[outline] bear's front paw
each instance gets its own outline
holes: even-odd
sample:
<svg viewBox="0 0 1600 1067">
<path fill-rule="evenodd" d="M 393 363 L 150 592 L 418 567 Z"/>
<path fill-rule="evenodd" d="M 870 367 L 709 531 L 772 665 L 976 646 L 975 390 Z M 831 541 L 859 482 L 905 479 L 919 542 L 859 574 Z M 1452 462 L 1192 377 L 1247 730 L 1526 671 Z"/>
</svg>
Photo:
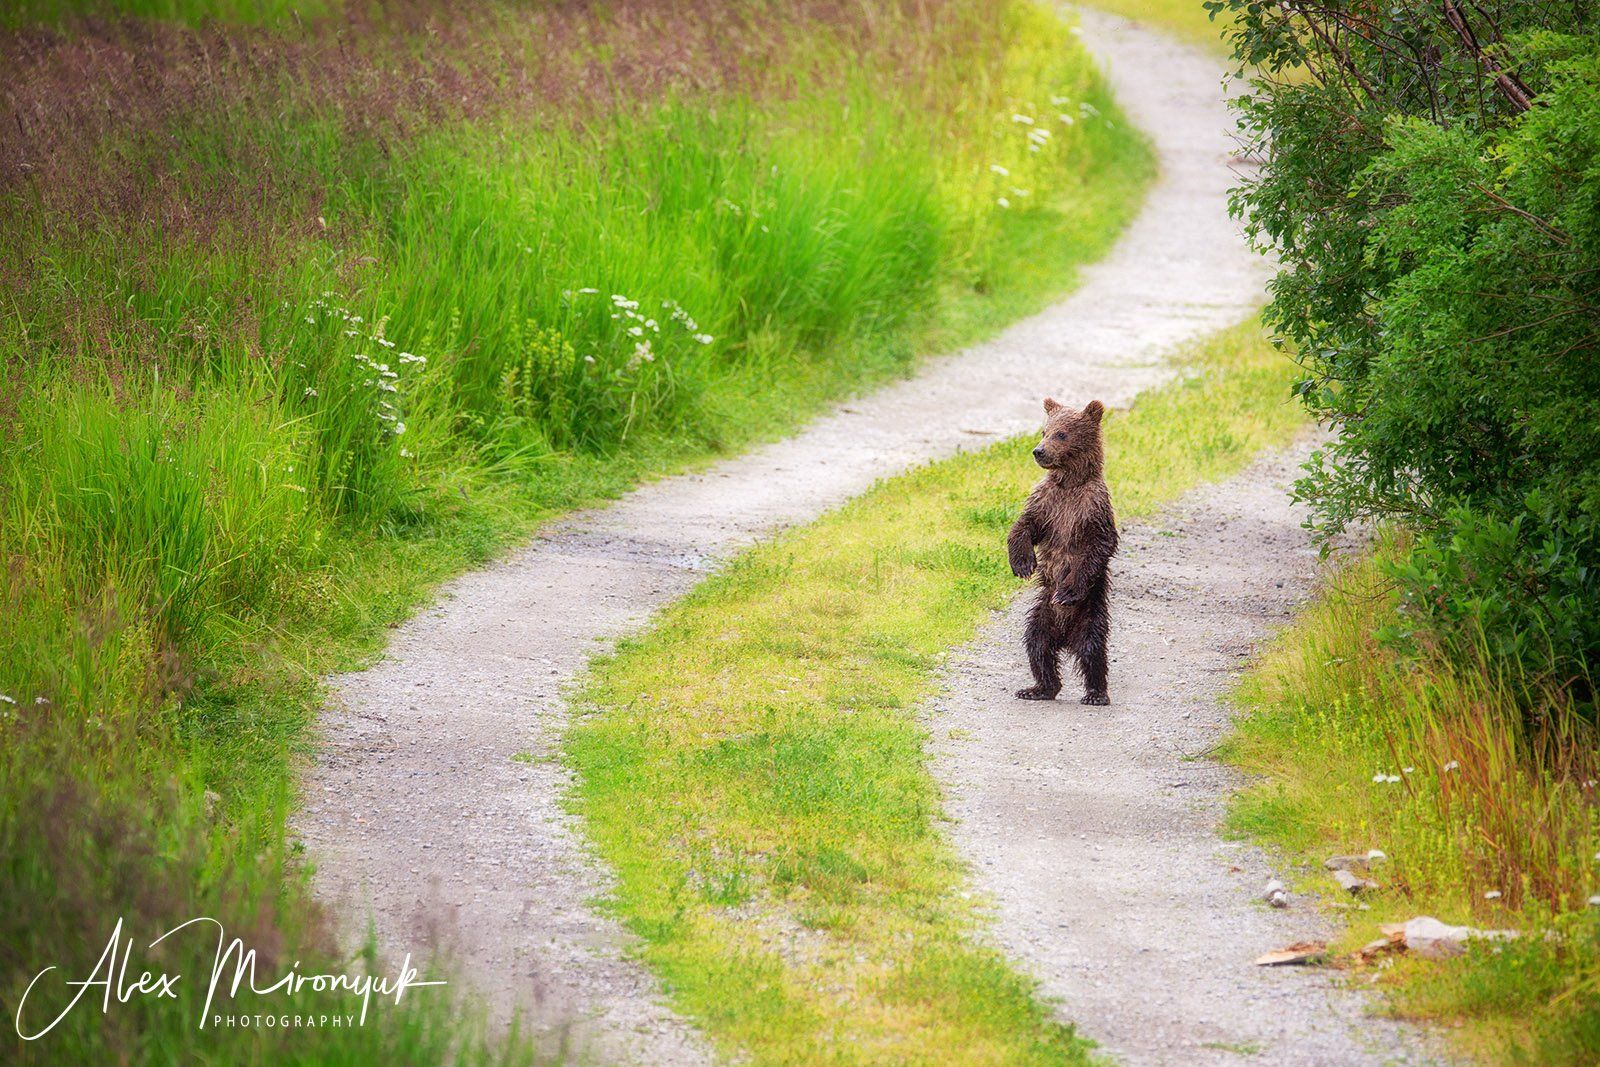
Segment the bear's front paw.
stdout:
<svg viewBox="0 0 1600 1067">
<path fill-rule="evenodd" d="M 1024 556 L 1013 556 L 1010 560 L 1011 568 L 1016 577 L 1022 579 L 1030 578 L 1036 572 L 1037 564 L 1035 556 L 1031 554 Z"/>
<path fill-rule="evenodd" d="M 1109 706 L 1111 702 L 1107 693 L 1101 692 L 1099 693 L 1089 693 L 1081 698 L 1080 703 L 1084 705 L 1101 706 Z"/>
<path fill-rule="evenodd" d="M 1086 598 L 1083 592 L 1064 586 L 1056 591 L 1052 598 L 1053 603 L 1062 606 L 1068 606 L 1080 603 Z"/>
<path fill-rule="evenodd" d="M 1015 696 L 1020 699 L 1029 700 L 1054 700 L 1059 690 L 1036 685 L 1016 691 Z"/>
</svg>

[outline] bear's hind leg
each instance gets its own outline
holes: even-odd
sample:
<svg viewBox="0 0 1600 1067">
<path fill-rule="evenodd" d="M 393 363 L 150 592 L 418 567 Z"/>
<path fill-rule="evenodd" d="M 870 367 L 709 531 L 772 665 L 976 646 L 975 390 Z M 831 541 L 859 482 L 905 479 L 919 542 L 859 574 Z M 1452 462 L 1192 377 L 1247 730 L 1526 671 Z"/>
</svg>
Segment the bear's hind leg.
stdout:
<svg viewBox="0 0 1600 1067">
<path fill-rule="evenodd" d="M 1045 589 L 1029 613 L 1024 639 L 1030 665 L 1035 681 L 1035 685 L 1015 692 L 1018 698 L 1030 700 L 1054 700 L 1060 690 L 1059 649 L 1050 625 L 1049 589 Z"/>
<path fill-rule="evenodd" d="M 1080 640 L 1074 650 L 1078 667 L 1085 684 L 1085 694 L 1081 699 L 1081 704 L 1103 706 L 1110 704 L 1108 692 L 1108 659 L 1109 625 L 1103 602 L 1092 606 L 1093 614 L 1078 636 Z"/>
</svg>

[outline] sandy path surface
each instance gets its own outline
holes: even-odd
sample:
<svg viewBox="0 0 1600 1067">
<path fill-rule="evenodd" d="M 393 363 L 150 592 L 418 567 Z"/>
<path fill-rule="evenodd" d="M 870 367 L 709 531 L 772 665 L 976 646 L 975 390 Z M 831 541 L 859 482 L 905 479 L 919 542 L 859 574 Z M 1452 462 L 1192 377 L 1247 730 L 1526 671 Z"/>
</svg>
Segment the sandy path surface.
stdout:
<svg viewBox="0 0 1600 1067">
<path fill-rule="evenodd" d="M 576 514 L 502 562 L 448 584 L 438 603 L 396 631 L 385 659 L 367 671 L 336 679 L 337 700 L 324 717 L 325 742 L 307 779 L 297 827 L 317 865 L 317 888 L 360 931 L 370 915 L 384 952 L 395 956 L 445 946 L 465 983 L 486 995 L 497 1019 L 519 1012 L 585 1058 L 667 1064 L 702 1062 L 709 1052 L 697 1034 L 663 1006 L 651 975 L 627 957 L 625 933 L 589 906 L 608 884 L 560 801 L 570 776 L 556 758 L 567 716 L 561 690 L 606 643 L 645 624 L 652 610 L 689 589 L 709 565 L 782 526 L 803 522 L 913 464 L 1037 427 L 1039 396 L 1119 404 L 1168 375 L 1160 357 L 1178 343 L 1239 321 L 1261 300 L 1267 267 L 1246 249 L 1226 210 L 1230 128 L 1214 59 L 1113 18 L 1085 12 L 1083 39 L 1107 65 L 1116 98 L 1159 151 L 1162 173 L 1140 216 L 1105 260 L 1087 270 L 1073 296 L 984 345 L 923 365 L 916 377 L 841 407 L 790 439 L 689 475 L 653 482 L 607 508 Z"/>
<path fill-rule="evenodd" d="M 1061 1012 L 1123 1065 L 1235 1063 L 1252 1048 L 1272 1063 L 1306 1065 L 1425 1062 L 1413 1032 L 1364 1013 L 1366 1001 L 1317 968 L 1255 968 L 1256 955 L 1330 933 L 1325 922 L 1303 898 L 1275 911 L 1257 899 L 1272 872 L 1260 850 L 1221 840 L 1216 833 L 1235 775 L 1201 756 L 1225 734 L 1229 712 L 1219 700 L 1252 647 L 1304 598 L 1318 572 L 1318 558 L 1285 492 L 1310 445 L 1264 458 L 1227 484 L 1198 489 L 1152 524 L 1124 529 L 1123 549 L 1113 564 L 1112 706 L 1079 706 L 1075 678 L 1056 703 L 1025 702 L 1010 695 L 1030 678 L 1020 639 L 1029 590 L 949 662 L 944 695 L 930 706 L 936 772 L 945 784 L 956 844 L 971 862 L 977 884 L 995 904 L 997 942 L 1061 1002 Z"/>
</svg>

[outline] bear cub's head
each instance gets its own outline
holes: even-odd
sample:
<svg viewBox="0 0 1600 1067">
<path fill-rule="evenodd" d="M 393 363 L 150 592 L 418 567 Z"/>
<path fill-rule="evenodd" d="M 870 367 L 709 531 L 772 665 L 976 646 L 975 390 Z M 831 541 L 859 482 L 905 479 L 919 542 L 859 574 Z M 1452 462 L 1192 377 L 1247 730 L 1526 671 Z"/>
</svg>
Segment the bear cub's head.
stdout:
<svg viewBox="0 0 1600 1067">
<path fill-rule="evenodd" d="M 1033 451 L 1033 457 L 1040 466 L 1051 471 L 1077 471 L 1087 476 L 1098 472 L 1102 459 L 1101 419 L 1105 409 L 1099 400 L 1092 401 L 1079 412 L 1046 397 L 1044 404 L 1046 419 L 1040 444 Z"/>
</svg>

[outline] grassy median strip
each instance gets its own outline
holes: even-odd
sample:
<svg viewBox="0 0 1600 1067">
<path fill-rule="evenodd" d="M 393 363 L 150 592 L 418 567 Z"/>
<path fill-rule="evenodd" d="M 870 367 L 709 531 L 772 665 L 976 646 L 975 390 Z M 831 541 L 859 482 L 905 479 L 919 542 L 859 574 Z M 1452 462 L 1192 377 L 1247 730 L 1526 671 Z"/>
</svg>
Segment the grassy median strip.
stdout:
<svg viewBox="0 0 1600 1067">
<path fill-rule="evenodd" d="M 1230 20 L 1225 12 L 1220 19 L 1213 19 L 1203 0 L 1094 0 L 1086 6 L 1125 17 L 1139 24 L 1160 29 L 1191 44 L 1222 54 L 1227 52 L 1221 37 Z"/>
<path fill-rule="evenodd" d="M 1005 529 L 1033 479 L 1029 440 L 1012 440 L 896 477 L 803 529 L 747 552 L 665 612 L 648 632 L 596 663 L 568 743 L 580 779 L 573 798 L 605 860 L 621 876 L 612 907 L 644 941 L 644 957 L 666 982 L 677 1006 L 697 1019 L 726 1051 L 763 1062 L 1078 1062 L 1087 1046 L 1040 1001 L 1032 985 L 977 935 L 982 916 L 966 894 L 962 864 L 941 832 L 939 793 L 925 766 L 918 702 L 930 693 L 941 658 L 1018 590 L 1001 549 Z M 1124 521 L 1137 521 L 1195 484 L 1229 475 L 1264 447 L 1283 442 L 1304 424 L 1289 398 L 1290 363 L 1267 346 L 1254 323 L 1224 333 L 1185 357 L 1183 377 L 1107 418 L 1108 475 Z"/>
</svg>

